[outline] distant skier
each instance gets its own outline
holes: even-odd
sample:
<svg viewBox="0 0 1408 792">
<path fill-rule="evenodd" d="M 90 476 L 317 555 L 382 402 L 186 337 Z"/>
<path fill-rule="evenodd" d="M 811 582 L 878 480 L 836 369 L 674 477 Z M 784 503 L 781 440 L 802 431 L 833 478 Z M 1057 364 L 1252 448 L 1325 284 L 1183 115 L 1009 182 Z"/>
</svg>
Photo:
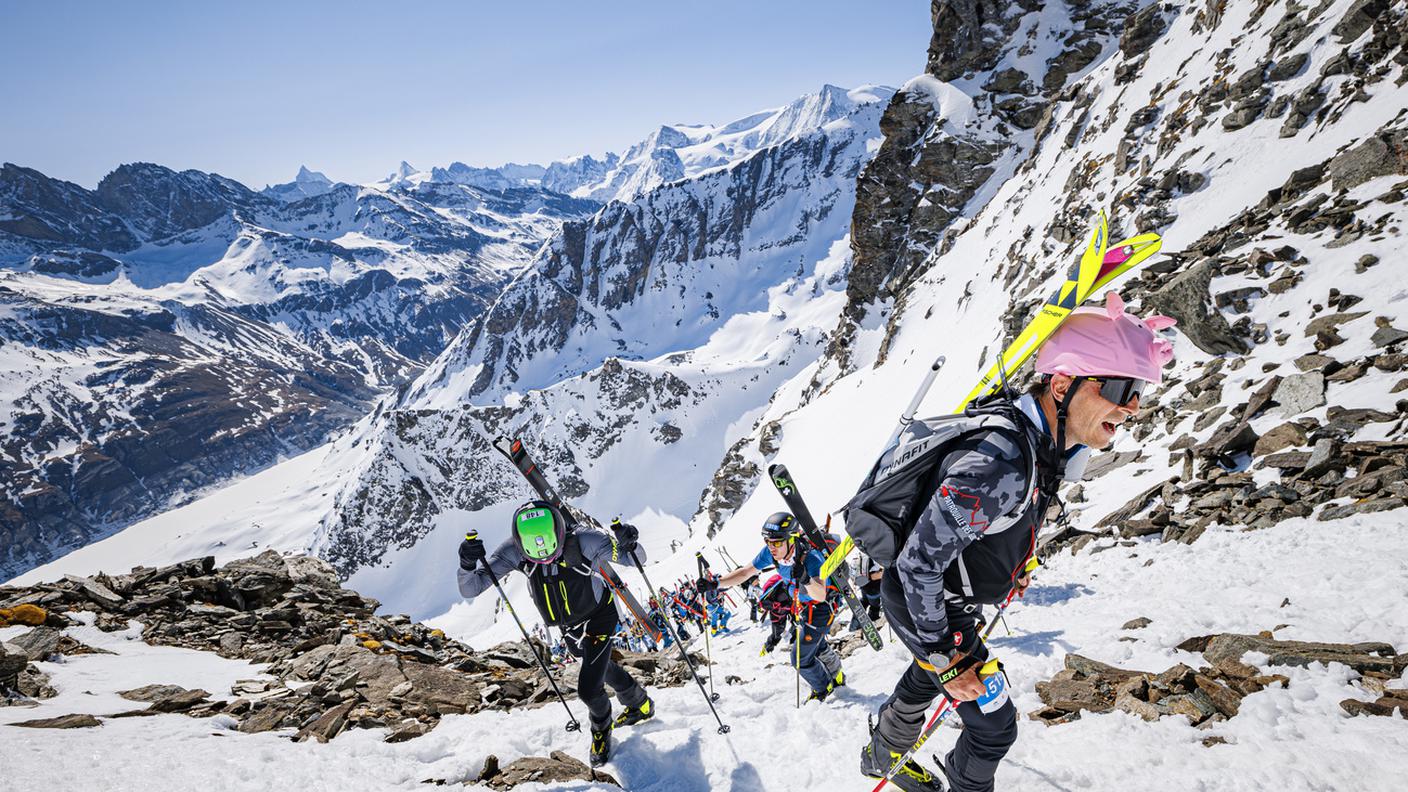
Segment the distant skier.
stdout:
<svg viewBox="0 0 1408 792">
<path fill-rule="evenodd" d="M 844 675 L 838 664 L 832 671 L 821 658 L 828 653 L 827 631 L 834 617 L 832 606 L 827 601 L 827 588 L 819 573 L 825 558 L 821 552 L 811 548 L 802 536 L 793 514 L 778 512 L 770 516 L 761 528 L 765 545 L 750 563 L 714 579 L 700 578 L 699 588 L 722 589 L 737 584 L 766 569 L 775 568 L 799 604 L 798 621 L 801 627 L 800 650 L 790 653 L 791 661 L 812 690 L 808 700 L 824 700 L 838 686 L 844 684 Z"/>
<path fill-rule="evenodd" d="M 862 601 L 869 619 L 873 622 L 878 621 L 881 615 L 881 601 L 880 588 L 884 570 L 873 562 L 869 557 L 863 554 L 859 554 L 859 561 L 857 565 L 857 580 L 865 581 L 859 588 Z M 858 612 L 853 614 L 852 618 L 847 631 L 854 632 L 861 630 L 861 618 Z"/>
<path fill-rule="evenodd" d="M 749 605 L 750 617 L 750 622 L 758 622 L 760 613 L 760 599 L 762 590 L 757 575 L 745 582 L 745 599 Z"/>
<path fill-rule="evenodd" d="M 581 659 L 577 694 L 589 709 L 591 730 L 590 760 L 595 767 L 609 760 L 613 724 L 611 704 L 602 683 L 610 685 L 624 709 L 614 722 L 615 726 L 631 725 L 654 717 L 653 703 L 642 686 L 611 659 L 611 645 L 619 620 L 613 593 L 594 570 L 602 564 L 627 558 L 632 551 L 643 560 L 645 550 L 638 546 L 638 529 L 622 522 L 614 526 L 615 533 L 569 519 L 546 501 L 532 501 L 514 512 L 512 534 L 489 557 L 488 565 L 499 578 L 516 569 L 527 576 L 529 592 L 545 624 L 561 626 L 569 652 Z M 487 549 L 477 535 L 460 543 L 459 592 L 471 600 L 493 585 L 482 565 Z"/>
<path fill-rule="evenodd" d="M 954 792 L 992 791 L 997 767 L 1017 737 L 1016 711 L 1008 696 L 1003 672 L 992 669 L 987 649 L 978 638 L 976 612 L 985 604 L 996 604 L 1031 584 L 1027 564 L 1034 554 L 1038 530 L 1063 476 L 1077 481 L 1090 448 L 1107 449 L 1121 424 L 1136 414 L 1144 387 L 1162 380 L 1162 367 L 1172 356 L 1172 346 L 1153 331 L 1173 324 L 1167 317 L 1151 317 L 1147 323 L 1125 312 L 1123 302 L 1112 292 L 1105 308 L 1078 308 L 1039 350 L 1035 368 L 1044 376 L 1034 388 L 1013 403 L 996 396 L 978 407 L 988 421 L 938 450 L 936 468 L 915 480 L 930 482 L 906 536 L 896 536 L 897 559 L 880 581 L 883 607 L 892 628 L 915 657 L 881 709 L 869 743 L 862 751 L 861 768 L 868 776 L 881 777 L 917 742 L 927 709 L 942 691 L 955 700 L 964 729 L 941 768 Z M 900 768 L 893 782 L 909 792 L 944 790 L 944 784 L 912 759 Z"/>
</svg>

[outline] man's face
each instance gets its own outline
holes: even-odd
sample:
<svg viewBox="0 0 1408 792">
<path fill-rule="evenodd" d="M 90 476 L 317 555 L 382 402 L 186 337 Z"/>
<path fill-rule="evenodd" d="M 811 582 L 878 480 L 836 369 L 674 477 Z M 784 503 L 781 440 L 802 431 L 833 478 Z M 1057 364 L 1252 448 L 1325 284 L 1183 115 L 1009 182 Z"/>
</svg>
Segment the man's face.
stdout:
<svg viewBox="0 0 1408 792">
<path fill-rule="evenodd" d="M 1066 441 L 1083 444 L 1093 449 L 1102 450 L 1108 448 L 1122 425 L 1136 414 L 1141 399 L 1136 395 L 1123 405 L 1117 405 L 1101 397 L 1100 382 L 1087 380 L 1081 383 L 1069 408 L 1066 426 Z M 1057 374 L 1050 383 L 1058 403 L 1072 382 L 1072 378 Z"/>
<path fill-rule="evenodd" d="M 778 562 L 786 562 L 791 558 L 793 550 L 792 541 L 788 539 L 775 541 L 771 540 L 765 540 L 766 545 L 774 560 Z"/>
</svg>

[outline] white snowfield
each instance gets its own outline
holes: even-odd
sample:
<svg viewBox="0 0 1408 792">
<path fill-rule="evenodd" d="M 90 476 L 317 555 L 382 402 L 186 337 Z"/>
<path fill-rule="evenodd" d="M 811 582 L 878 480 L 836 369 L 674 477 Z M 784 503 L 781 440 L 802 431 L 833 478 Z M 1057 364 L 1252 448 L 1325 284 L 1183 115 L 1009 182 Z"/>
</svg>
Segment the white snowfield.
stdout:
<svg viewBox="0 0 1408 792">
<path fill-rule="evenodd" d="M 1294 520 L 1254 533 L 1213 529 L 1193 546 L 1142 543 L 1079 556 L 1060 555 L 1040 573 L 1037 584 L 1010 610 L 1011 637 L 999 626 L 990 643 L 1007 668 L 1020 713 L 1041 707 L 1032 685 L 1058 671 L 1068 650 L 1129 668 L 1159 671 L 1179 661 L 1197 666 L 1203 658 L 1168 648 L 1185 638 L 1215 630 L 1253 632 L 1282 625 L 1278 638 L 1408 643 L 1408 609 L 1392 606 L 1408 588 L 1408 536 L 1392 513 L 1325 522 Z M 399 745 L 385 744 L 382 730 L 350 730 L 326 745 L 290 742 L 289 733 L 248 735 L 232 731 L 224 717 L 199 720 L 176 714 L 105 721 L 101 727 L 67 732 L 0 727 L 5 759 L 0 789 L 200 790 L 416 790 L 429 778 L 457 783 L 476 776 L 489 753 L 504 762 L 557 749 L 585 760 L 586 736 L 564 732 L 561 708 L 555 705 L 526 711 L 446 717 L 429 735 Z M 1345 698 L 1373 699 L 1354 685 L 1355 672 L 1337 665 L 1273 669 L 1291 678 L 1288 689 L 1273 687 L 1245 698 L 1237 717 L 1206 729 L 1193 728 L 1180 716 L 1149 723 L 1119 711 L 1053 727 L 1022 720 L 1018 741 L 996 776 L 999 790 L 1387 790 L 1396 788 L 1408 750 L 1408 729 L 1398 719 L 1345 716 L 1338 703 Z M 795 708 L 794 677 L 782 649 L 760 658 L 766 628 L 748 623 L 746 611 L 734 617 L 732 634 L 712 640 L 719 712 L 732 731 L 720 736 L 697 687 L 651 690 L 659 711 L 654 721 L 617 731 L 615 756 L 605 770 L 638 792 L 685 792 L 822 789 L 865 790 L 872 786 L 856 769 L 869 714 L 884 700 L 908 659 L 893 641 L 879 654 L 864 646 L 845 661 L 848 683 L 829 702 Z M 116 698 L 112 692 L 158 682 L 198 687 L 228 699 L 231 683 L 258 676 L 258 667 L 190 650 L 146 646 L 129 633 L 105 634 L 83 625 L 69 630 L 79 640 L 120 654 L 75 656 L 62 663 L 41 663 L 62 693 L 34 708 L 0 708 L 0 723 L 81 712 L 103 715 L 144 706 Z M 948 751 L 959 731 L 945 727 L 928 745 L 920 758 Z M 1154 620 L 1145 630 L 1122 632 L 1119 625 L 1139 615 Z M 529 784 L 520 789 L 612 789 L 581 783 L 554 786 Z M 1206 748 L 1203 739 L 1216 736 L 1228 742 Z M 724 685 L 727 674 L 742 677 L 743 685 Z"/>
</svg>

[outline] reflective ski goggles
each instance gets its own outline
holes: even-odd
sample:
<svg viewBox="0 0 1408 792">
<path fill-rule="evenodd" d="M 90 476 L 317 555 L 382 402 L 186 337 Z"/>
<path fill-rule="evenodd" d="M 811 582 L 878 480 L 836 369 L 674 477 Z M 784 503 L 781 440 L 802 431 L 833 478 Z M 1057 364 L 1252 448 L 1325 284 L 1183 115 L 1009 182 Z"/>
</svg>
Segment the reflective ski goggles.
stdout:
<svg viewBox="0 0 1408 792">
<path fill-rule="evenodd" d="M 1083 380 L 1101 383 L 1099 394 L 1104 399 L 1118 406 L 1125 406 L 1136 397 L 1141 397 L 1148 383 L 1141 379 L 1125 377 L 1098 377 L 1086 376 Z"/>
<path fill-rule="evenodd" d="M 773 539 L 768 538 L 764 538 L 764 542 L 766 546 L 775 546 L 779 547 L 787 545 L 793 541 L 793 537 L 789 536 L 789 537 Z"/>
</svg>

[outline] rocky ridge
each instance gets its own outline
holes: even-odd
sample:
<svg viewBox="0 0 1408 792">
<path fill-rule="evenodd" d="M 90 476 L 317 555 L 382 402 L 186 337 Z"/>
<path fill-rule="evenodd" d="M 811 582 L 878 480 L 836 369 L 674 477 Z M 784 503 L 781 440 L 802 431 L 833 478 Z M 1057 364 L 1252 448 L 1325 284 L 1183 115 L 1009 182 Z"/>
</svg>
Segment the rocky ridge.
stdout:
<svg viewBox="0 0 1408 792">
<path fill-rule="evenodd" d="M 478 652 L 404 616 L 376 616 L 379 603 L 340 586 L 334 569 L 319 559 L 269 552 L 216 567 L 209 557 L 158 568 L 138 567 L 125 574 L 78 577 L 22 588 L 0 587 L 0 627 L 26 623 L 34 628 L 0 645 L 0 694 L 5 704 L 23 706 L 26 700 L 54 695 L 46 675 L 33 664 L 53 656 L 95 652 L 62 632 L 73 623 L 90 623 L 105 631 L 122 631 L 139 624 L 143 642 L 180 647 L 267 664 L 260 678 L 238 681 L 226 695 L 161 684 L 123 692 L 122 697 L 150 706 L 100 716 L 83 714 L 47 721 L 15 724 L 37 728 L 79 728 L 99 725 L 102 719 L 181 713 L 192 717 L 229 716 L 243 733 L 287 729 L 292 739 L 325 741 L 350 728 L 386 729 L 386 741 L 397 742 L 425 735 L 444 714 L 536 707 L 555 699 L 531 653 L 548 649 L 516 641 Z M 617 660 L 652 686 L 676 686 L 688 680 L 688 667 L 674 654 L 617 653 Z M 558 684 L 570 697 L 575 681 L 563 675 Z"/>
</svg>

